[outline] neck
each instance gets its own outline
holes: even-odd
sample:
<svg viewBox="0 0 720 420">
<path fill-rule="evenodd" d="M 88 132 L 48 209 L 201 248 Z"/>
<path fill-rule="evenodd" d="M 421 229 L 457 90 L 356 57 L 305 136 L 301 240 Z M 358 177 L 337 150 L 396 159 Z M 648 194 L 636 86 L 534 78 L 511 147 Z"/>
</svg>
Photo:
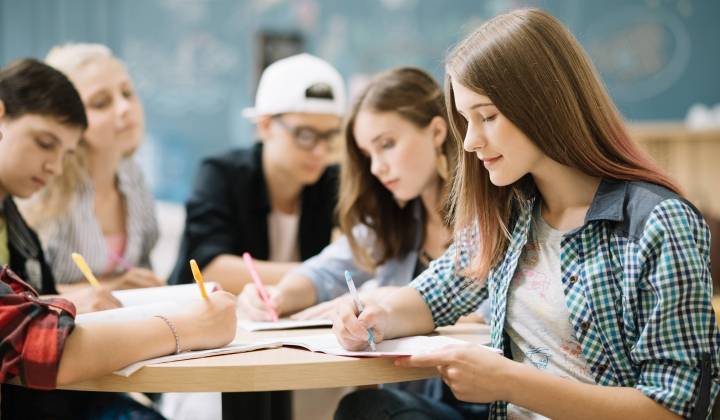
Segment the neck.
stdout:
<svg viewBox="0 0 720 420">
<path fill-rule="evenodd" d="M 87 169 L 96 194 L 101 195 L 110 191 L 114 191 L 116 187 L 116 178 L 119 165 L 122 158 L 115 155 L 111 155 L 107 153 L 89 152 L 87 159 Z"/>
<path fill-rule="evenodd" d="M 267 159 L 264 153 L 262 157 L 263 163 L 263 172 L 266 182 L 271 208 L 278 211 L 289 214 L 296 213 L 303 185 L 286 174 L 282 169 L 274 167 L 271 162 Z"/>
<path fill-rule="evenodd" d="M 553 161 L 547 164 L 545 168 L 532 173 L 534 180 L 542 197 L 542 213 L 547 222 L 558 228 L 572 228 L 582 225 L 585 215 L 591 204 L 600 182 L 601 178 L 588 175 L 577 169 L 562 165 Z"/>
</svg>

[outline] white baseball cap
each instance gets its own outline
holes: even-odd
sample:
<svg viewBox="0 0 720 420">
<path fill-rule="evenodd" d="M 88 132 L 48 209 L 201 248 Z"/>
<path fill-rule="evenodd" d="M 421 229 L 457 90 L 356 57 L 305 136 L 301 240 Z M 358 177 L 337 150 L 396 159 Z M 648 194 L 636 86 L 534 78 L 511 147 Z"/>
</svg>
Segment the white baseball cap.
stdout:
<svg viewBox="0 0 720 420">
<path fill-rule="evenodd" d="M 268 66 L 261 75 L 256 95 L 255 106 L 250 108 L 245 108 L 241 113 L 247 118 L 254 119 L 260 116 L 294 112 L 305 113 L 331 114 L 342 117 L 345 112 L 346 103 L 344 83 L 342 78 L 336 69 L 324 60 L 306 53 L 302 53 L 279 60 Z"/>
</svg>

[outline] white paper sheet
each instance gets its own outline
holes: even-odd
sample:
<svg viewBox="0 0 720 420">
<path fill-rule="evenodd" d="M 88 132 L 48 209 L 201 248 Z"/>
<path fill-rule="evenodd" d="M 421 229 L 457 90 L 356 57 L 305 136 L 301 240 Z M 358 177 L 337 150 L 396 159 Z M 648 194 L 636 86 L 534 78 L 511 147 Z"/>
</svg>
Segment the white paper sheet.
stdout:
<svg viewBox="0 0 720 420">
<path fill-rule="evenodd" d="M 376 345 L 376 351 L 349 351 L 342 347 L 337 340 L 334 334 L 321 334 L 317 335 L 313 335 L 293 337 L 289 337 L 277 340 L 287 346 L 298 346 L 313 351 L 342 356 L 365 357 L 393 357 L 417 355 L 432 352 L 449 345 L 460 344 L 467 344 L 467 342 L 454 338 L 442 336 L 417 336 L 386 340 L 381 342 Z M 488 347 L 487 348 L 493 351 L 499 351 Z"/>
<path fill-rule="evenodd" d="M 194 283 L 191 284 L 175 285 L 159 287 L 117 290 L 112 292 L 113 296 L 121 302 L 125 306 L 133 306 L 163 302 L 181 302 L 198 299 L 202 298 L 198 285 Z M 205 287 L 208 293 L 218 288 L 217 284 L 213 282 L 206 282 Z"/>
<path fill-rule="evenodd" d="M 265 322 L 239 321 L 239 326 L 245 330 L 250 332 L 257 331 L 282 330 L 291 329 L 322 327 L 332 327 L 332 320 L 326 319 L 304 320 L 282 319 L 277 321 Z"/>
<path fill-rule="evenodd" d="M 229 345 L 221 348 L 205 350 L 184 352 L 179 354 L 169 355 L 137 362 L 124 368 L 114 372 L 114 374 L 125 377 L 128 377 L 143 367 L 148 365 L 206 357 L 246 352 L 262 349 L 266 349 L 280 347 L 282 343 L 268 342 L 261 342 L 252 344 L 232 343 Z"/>
</svg>

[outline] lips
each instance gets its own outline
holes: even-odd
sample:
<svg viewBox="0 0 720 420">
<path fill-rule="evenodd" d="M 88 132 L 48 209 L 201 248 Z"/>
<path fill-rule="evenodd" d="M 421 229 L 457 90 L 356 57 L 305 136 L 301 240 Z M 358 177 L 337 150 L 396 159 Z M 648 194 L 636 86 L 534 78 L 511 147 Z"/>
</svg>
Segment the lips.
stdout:
<svg viewBox="0 0 720 420">
<path fill-rule="evenodd" d="M 48 182 L 42 179 L 43 178 L 33 177 L 32 179 L 33 183 L 40 187 L 44 187 L 47 183 Z"/>
<path fill-rule="evenodd" d="M 495 156 L 497 157 L 489 158 L 481 158 L 486 169 L 488 169 L 496 164 L 501 158 L 502 160 L 502 156 Z"/>
<path fill-rule="evenodd" d="M 399 181 L 397 180 L 391 180 L 389 181 L 384 181 L 382 182 L 385 187 L 390 190 L 391 190 L 397 185 Z"/>
</svg>

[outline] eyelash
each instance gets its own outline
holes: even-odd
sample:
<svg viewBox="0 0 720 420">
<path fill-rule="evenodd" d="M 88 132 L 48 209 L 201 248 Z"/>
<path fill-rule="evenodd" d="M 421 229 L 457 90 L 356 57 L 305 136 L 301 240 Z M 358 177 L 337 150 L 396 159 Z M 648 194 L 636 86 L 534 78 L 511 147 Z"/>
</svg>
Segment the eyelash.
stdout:
<svg viewBox="0 0 720 420">
<path fill-rule="evenodd" d="M 381 143 L 380 148 L 386 150 L 391 148 L 395 145 L 395 141 L 391 139 L 388 139 Z"/>
<path fill-rule="evenodd" d="M 47 143 L 41 140 L 36 138 L 35 141 L 36 144 L 42 149 L 47 150 L 51 150 L 54 148 L 54 144 L 50 143 Z"/>
<path fill-rule="evenodd" d="M 490 122 L 494 120 L 497 116 L 499 114 L 495 114 L 491 116 L 486 118 L 481 118 L 483 123 Z"/>
</svg>

